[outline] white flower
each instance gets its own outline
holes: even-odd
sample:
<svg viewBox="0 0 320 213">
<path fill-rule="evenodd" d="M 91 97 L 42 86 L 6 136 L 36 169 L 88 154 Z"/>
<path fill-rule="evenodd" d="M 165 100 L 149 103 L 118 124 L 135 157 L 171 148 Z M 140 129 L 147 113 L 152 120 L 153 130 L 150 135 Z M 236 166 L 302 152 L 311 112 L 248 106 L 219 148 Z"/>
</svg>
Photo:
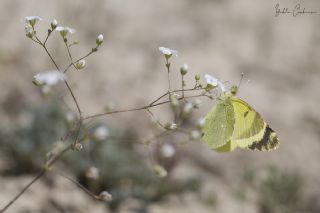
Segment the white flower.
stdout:
<svg viewBox="0 0 320 213">
<path fill-rule="evenodd" d="M 61 32 L 59 33 L 63 36 L 61 37 L 65 37 L 69 32 L 71 34 L 75 33 L 75 29 L 69 27 L 59 26 L 58 26 L 54 29 L 59 32 Z"/>
<path fill-rule="evenodd" d="M 174 155 L 176 151 L 174 147 L 170 144 L 166 144 L 162 146 L 161 151 L 162 156 L 166 158 L 170 158 L 174 156 L 172 155 Z"/>
<path fill-rule="evenodd" d="M 97 127 L 94 131 L 93 135 L 95 139 L 101 141 L 106 139 L 109 135 L 109 130 L 104 126 L 101 126 Z"/>
<path fill-rule="evenodd" d="M 164 47 L 159 47 L 159 51 L 164 55 L 168 57 L 169 57 L 173 56 L 171 55 L 178 56 L 178 51 Z"/>
<path fill-rule="evenodd" d="M 75 64 L 75 66 L 78 70 L 83 69 L 86 65 L 86 61 L 83 59 L 79 61 Z"/>
<path fill-rule="evenodd" d="M 222 92 L 225 93 L 226 91 L 226 89 L 223 83 L 219 81 L 218 80 L 218 84 Z"/>
<path fill-rule="evenodd" d="M 190 114 L 193 108 L 193 104 L 189 102 L 185 104 L 183 110 L 184 113 L 189 114 Z"/>
<path fill-rule="evenodd" d="M 62 81 L 66 80 L 66 75 L 63 73 L 57 70 L 52 70 L 54 71 L 48 71 L 40 73 L 34 76 L 34 80 L 33 82 L 37 85 L 43 85 L 52 86 L 56 84 L 60 81 Z"/>
<path fill-rule="evenodd" d="M 192 130 L 190 134 L 190 138 L 193 140 L 195 140 L 200 139 L 201 135 L 201 133 L 197 130 Z"/>
<path fill-rule="evenodd" d="M 212 86 L 214 87 L 219 86 L 222 92 L 225 93 L 226 91 L 226 89 L 223 83 L 216 78 L 208 74 L 205 74 L 204 78 L 205 76 L 207 83 L 207 84 Z"/>
<path fill-rule="evenodd" d="M 104 38 L 102 34 L 99 34 L 96 40 L 96 44 L 99 45 L 101 45 L 103 42 Z"/>
<path fill-rule="evenodd" d="M 204 76 L 206 80 L 207 84 L 212 86 L 215 87 L 218 85 L 218 79 L 208 74 L 205 74 Z"/>
<path fill-rule="evenodd" d="M 61 26 L 57 26 L 57 28 L 55 30 L 59 32 L 66 31 L 69 33 L 73 34 L 74 32 L 75 34 L 75 29 L 68 27 Z"/>
<path fill-rule="evenodd" d="M 41 17 L 37 16 L 28 16 L 26 17 L 25 18 L 25 22 L 31 24 L 29 25 L 34 26 L 37 21 L 41 21 L 43 19 Z"/>
<path fill-rule="evenodd" d="M 29 16 L 25 17 L 25 19 L 26 23 L 27 22 L 35 20 L 36 21 L 40 21 L 43 19 L 41 17 L 37 16 Z"/>
</svg>

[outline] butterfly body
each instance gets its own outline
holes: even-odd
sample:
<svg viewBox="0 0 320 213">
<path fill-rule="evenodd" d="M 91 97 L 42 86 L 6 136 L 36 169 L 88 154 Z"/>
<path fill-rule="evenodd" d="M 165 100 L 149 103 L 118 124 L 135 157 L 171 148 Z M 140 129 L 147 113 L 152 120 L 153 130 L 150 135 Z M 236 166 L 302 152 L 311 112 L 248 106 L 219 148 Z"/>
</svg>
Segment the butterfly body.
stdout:
<svg viewBox="0 0 320 213">
<path fill-rule="evenodd" d="M 231 91 L 220 97 L 217 103 L 208 114 L 206 117 L 205 125 L 203 129 L 203 139 L 212 149 L 221 152 L 231 151 L 238 147 L 240 148 L 263 151 L 267 151 L 275 149 L 279 146 L 279 140 L 276 134 L 266 123 L 262 118 L 259 113 L 254 110 L 249 104 L 234 95 L 236 93 Z"/>
</svg>

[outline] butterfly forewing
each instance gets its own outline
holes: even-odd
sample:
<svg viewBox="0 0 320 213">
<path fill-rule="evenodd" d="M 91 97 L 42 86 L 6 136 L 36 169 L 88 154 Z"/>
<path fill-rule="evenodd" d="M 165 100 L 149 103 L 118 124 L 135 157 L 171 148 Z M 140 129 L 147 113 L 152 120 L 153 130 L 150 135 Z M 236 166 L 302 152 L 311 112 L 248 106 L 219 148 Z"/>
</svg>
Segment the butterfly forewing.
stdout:
<svg viewBox="0 0 320 213">
<path fill-rule="evenodd" d="M 224 98 L 217 103 L 207 115 L 206 118 L 205 125 L 203 129 L 203 138 L 204 142 L 210 146 L 210 148 L 215 149 L 221 147 L 227 143 L 230 139 L 232 135 L 235 121 L 233 108 L 230 98 Z"/>
</svg>

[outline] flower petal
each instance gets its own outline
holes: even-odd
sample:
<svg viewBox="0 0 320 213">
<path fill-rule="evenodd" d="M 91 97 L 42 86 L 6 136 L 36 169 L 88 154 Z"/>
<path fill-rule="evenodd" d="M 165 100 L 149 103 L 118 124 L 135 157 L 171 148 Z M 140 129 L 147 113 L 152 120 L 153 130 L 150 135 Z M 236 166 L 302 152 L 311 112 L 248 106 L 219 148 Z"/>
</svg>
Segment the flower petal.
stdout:
<svg viewBox="0 0 320 213">
<path fill-rule="evenodd" d="M 208 74 L 205 74 L 204 76 L 206 80 L 207 84 L 211 85 L 215 87 L 218 85 L 218 79 Z"/>
</svg>

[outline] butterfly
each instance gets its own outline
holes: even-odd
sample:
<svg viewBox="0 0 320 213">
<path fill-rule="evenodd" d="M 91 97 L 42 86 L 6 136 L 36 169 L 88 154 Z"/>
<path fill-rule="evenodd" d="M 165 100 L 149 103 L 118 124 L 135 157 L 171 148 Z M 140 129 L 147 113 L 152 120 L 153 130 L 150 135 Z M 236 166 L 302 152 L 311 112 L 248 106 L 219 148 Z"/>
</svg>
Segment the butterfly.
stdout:
<svg viewBox="0 0 320 213">
<path fill-rule="evenodd" d="M 278 147 L 280 143 L 277 135 L 262 118 L 259 113 L 254 110 L 250 105 L 236 96 L 237 91 L 237 87 L 233 86 L 230 91 L 226 92 L 219 98 L 217 103 L 206 116 L 203 130 L 203 136 L 202 138 L 209 147 L 219 152 L 225 152 L 232 151 L 238 147 L 244 149 L 264 151 L 274 150 Z"/>
</svg>

